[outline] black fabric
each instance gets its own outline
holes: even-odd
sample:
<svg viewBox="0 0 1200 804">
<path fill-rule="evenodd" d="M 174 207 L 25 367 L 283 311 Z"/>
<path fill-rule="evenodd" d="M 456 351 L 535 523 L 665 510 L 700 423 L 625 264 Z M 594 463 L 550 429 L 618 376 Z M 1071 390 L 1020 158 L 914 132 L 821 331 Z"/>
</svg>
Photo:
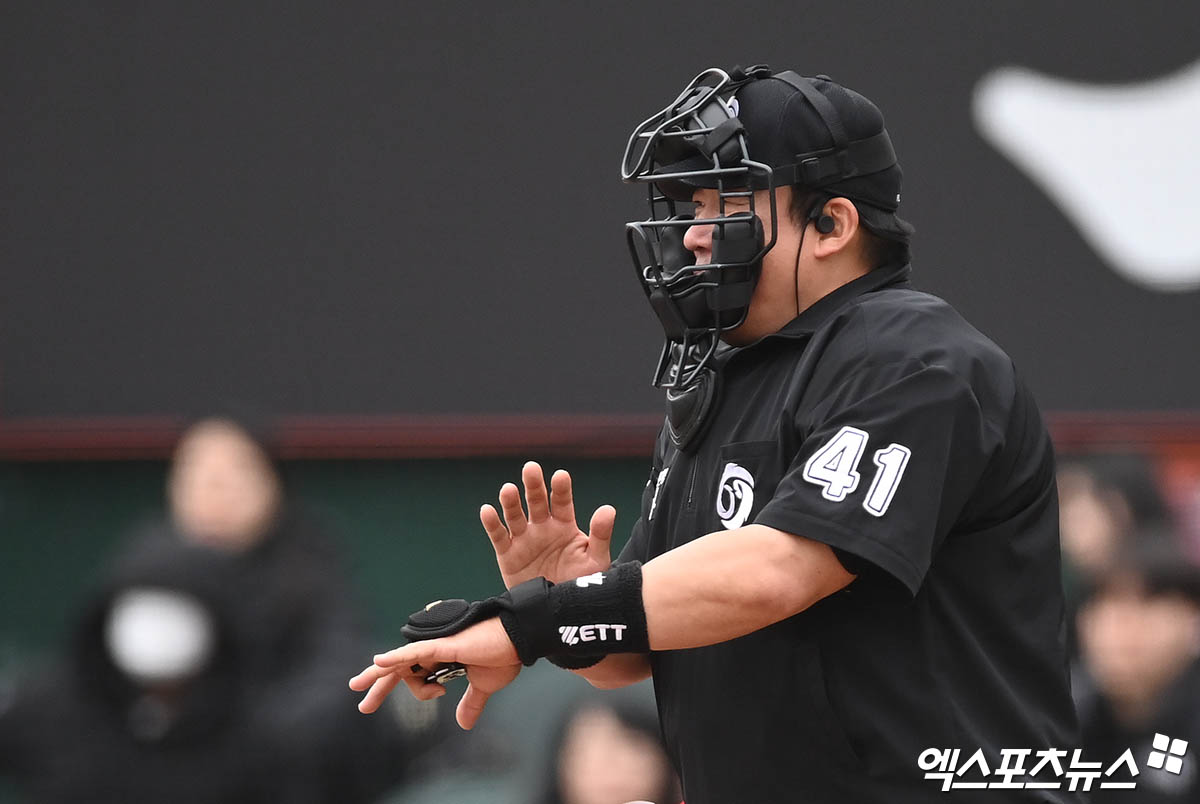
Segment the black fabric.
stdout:
<svg viewBox="0 0 1200 804">
<path fill-rule="evenodd" d="M 579 657 L 591 657 L 599 654 L 622 653 L 646 653 L 649 649 L 647 628 L 642 596 L 641 562 L 629 561 L 612 565 L 608 570 L 579 578 L 554 587 L 550 595 L 558 653 Z"/>
<path fill-rule="evenodd" d="M 776 168 L 773 172 L 777 184 L 798 184 L 811 189 L 817 189 L 853 175 L 862 176 L 886 170 L 896 163 L 895 152 L 886 131 L 872 137 L 851 143 L 844 150 L 797 155 L 795 164 Z M 892 198 L 879 198 L 874 201 L 880 206 L 894 211 L 898 206 Z"/>
<path fill-rule="evenodd" d="M 701 142 L 697 148 L 707 157 L 717 156 L 720 163 L 724 165 L 735 164 L 740 158 L 740 148 L 736 147 L 730 148 L 725 148 L 726 144 L 730 143 L 736 135 L 742 132 L 743 127 L 740 121 L 735 118 L 729 118 L 716 126 Z"/>
<path fill-rule="evenodd" d="M 1118 717 L 1111 701 L 1098 691 L 1092 690 L 1080 696 L 1079 709 L 1084 752 L 1086 757 L 1104 761 L 1106 767 L 1117 759 L 1127 749 L 1132 749 L 1140 770 L 1135 790 L 1108 790 L 1095 796 L 1096 804 L 1181 804 L 1200 801 L 1200 772 L 1196 765 L 1200 740 L 1200 661 L 1195 661 L 1176 678 L 1159 697 L 1156 706 L 1139 722 L 1133 723 Z M 1155 769 L 1145 762 L 1153 750 L 1153 740 L 1158 733 L 1189 742 L 1182 774 L 1172 774 L 1164 768 Z"/>
<path fill-rule="evenodd" d="M 523 629 L 540 628 L 541 632 L 530 640 L 540 656 L 552 654 L 573 661 L 581 659 L 589 661 L 594 657 L 615 653 L 643 653 L 649 650 L 646 622 L 641 593 L 641 562 L 632 561 L 613 565 L 607 570 L 550 587 L 542 611 L 528 614 L 518 611 Z"/>
<path fill-rule="evenodd" d="M 840 150 L 847 146 L 849 139 L 842 124 L 840 114 L 826 97 L 815 89 L 812 82 L 800 76 L 792 70 L 781 72 L 771 77 L 785 82 L 800 92 L 821 117 L 832 138 L 834 148 Z M 831 81 L 827 76 L 819 76 L 814 80 Z"/>
<path fill-rule="evenodd" d="M 897 804 L 934 801 L 944 794 L 916 765 L 924 748 L 982 749 L 995 768 L 1002 748 L 1077 748 L 1079 743 L 1068 683 L 1053 453 L 1038 409 L 1007 356 L 940 299 L 911 289 L 908 266 L 884 266 L 829 294 L 775 334 L 722 355 L 722 390 L 705 436 L 685 452 L 660 433 L 639 521 L 619 560 L 646 561 L 703 535 L 755 523 L 827 543 L 858 577 L 848 587 L 787 620 L 732 641 L 698 649 L 650 654 L 662 727 L 691 804 L 737 801 L 795 801 Z M 1076 802 L 1067 790 L 989 790 L 958 794 L 983 802 Z"/>
<path fill-rule="evenodd" d="M 577 657 L 566 654 L 551 654 L 546 657 L 549 662 L 561 668 L 571 670 L 585 669 L 597 664 L 605 658 L 605 655 L 582 656 Z"/>
<path fill-rule="evenodd" d="M 595 657 L 615 653 L 645 653 L 648 649 L 648 639 L 641 593 L 641 562 L 626 562 L 614 565 L 606 571 L 556 585 L 539 578 L 517 586 L 508 592 L 516 603 L 505 613 L 512 618 L 512 625 L 505 623 L 521 658 L 527 666 L 543 656 L 553 655 L 571 667 L 585 667 L 595 663 Z"/>
<path fill-rule="evenodd" d="M 501 620 L 523 664 L 530 666 L 538 659 L 555 651 L 559 646 L 551 596 L 554 585 L 541 576 L 513 587 L 501 597 L 510 603 L 500 613 Z"/>
<path fill-rule="evenodd" d="M 478 622 L 498 615 L 505 604 L 498 598 L 491 598 L 480 601 L 468 602 L 462 599 L 441 600 L 430 604 L 426 607 L 411 614 L 401 629 L 401 634 L 410 642 L 439 638 L 452 635 Z"/>
<path fill-rule="evenodd" d="M 833 550 L 839 562 L 847 572 L 856 575 L 861 575 L 867 572 L 873 565 L 868 561 L 846 550 L 834 546 Z"/>
<path fill-rule="evenodd" d="M 461 599 L 438 600 L 411 614 L 401 629 L 401 634 L 411 642 L 447 637 L 494 616 L 499 618 L 523 663 L 528 666 L 557 647 L 554 624 L 550 616 L 549 590 L 553 585 L 541 576 L 514 587 L 501 595 L 472 602 Z M 462 669 L 463 665 L 451 664 L 438 669 Z M 436 673 L 431 673 L 426 680 L 434 682 Z"/>
<path fill-rule="evenodd" d="M 614 565 L 606 571 L 556 585 L 540 576 L 518 585 L 498 596 L 471 603 L 461 600 L 439 601 L 410 615 L 401 633 L 411 641 L 449 636 L 489 617 L 498 616 L 524 665 L 532 665 L 540 658 L 553 655 L 570 667 L 586 667 L 596 663 L 595 657 L 615 653 L 644 653 L 649 649 L 645 616 L 641 593 L 641 563 L 634 561 Z"/>
</svg>

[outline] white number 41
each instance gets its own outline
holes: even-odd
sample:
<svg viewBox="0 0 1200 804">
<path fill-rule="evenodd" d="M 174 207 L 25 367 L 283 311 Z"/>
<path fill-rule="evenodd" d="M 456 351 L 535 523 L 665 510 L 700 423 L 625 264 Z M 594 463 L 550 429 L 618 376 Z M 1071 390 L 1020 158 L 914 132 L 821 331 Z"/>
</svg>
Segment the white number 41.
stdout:
<svg viewBox="0 0 1200 804">
<path fill-rule="evenodd" d="M 845 426 L 806 461 L 803 473 L 804 479 L 822 487 L 822 497 L 832 501 L 841 501 L 858 488 L 860 475 L 857 470 L 869 438 L 865 431 L 849 426 Z M 862 505 L 867 512 L 878 517 L 884 515 L 891 503 L 912 452 L 902 444 L 894 443 L 875 452 L 874 462 L 878 470 Z"/>
</svg>

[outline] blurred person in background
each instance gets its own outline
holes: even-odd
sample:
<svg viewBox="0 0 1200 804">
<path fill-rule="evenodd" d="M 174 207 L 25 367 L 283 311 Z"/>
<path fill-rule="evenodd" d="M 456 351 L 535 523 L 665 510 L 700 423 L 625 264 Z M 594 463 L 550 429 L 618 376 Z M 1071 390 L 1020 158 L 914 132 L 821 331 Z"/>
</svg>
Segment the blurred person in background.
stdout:
<svg viewBox="0 0 1200 804">
<path fill-rule="evenodd" d="M 676 804 L 680 798 L 674 773 L 664 748 L 655 710 L 630 700 L 597 700 L 595 696 L 588 696 L 567 710 L 554 741 L 553 760 L 540 804 L 622 804 L 633 801 L 649 801 L 655 804 Z"/>
<path fill-rule="evenodd" d="M 1127 749 L 1131 749 L 1141 771 L 1135 789 L 1127 791 L 1108 790 L 1097 800 L 1143 804 L 1162 802 L 1194 802 L 1200 800 L 1200 771 L 1195 760 L 1200 730 L 1200 569 L 1186 560 L 1170 536 L 1157 533 L 1140 533 L 1118 554 L 1118 558 L 1087 590 L 1076 619 L 1085 672 L 1075 687 L 1085 756 L 1111 764 Z M 1156 733 L 1187 741 L 1188 747 L 1180 774 L 1147 765 Z"/>
<path fill-rule="evenodd" d="M 36 801 L 367 802 L 399 780 L 404 768 L 404 742 L 394 720 L 365 724 L 341 684 L 367 641 L 333 545 L 288 501 L 265 439 L 254 426 L 225 417 L 202 419 L 188 428 L 177 445 L 168 476 L 169 521 L 142 529 L 115 562 L 79 620 L 66 661 L 23 686 L 0 716 L 0 769 L 23 782 Z"/>
<path fill-rule="evenodd" d="M 1076 455 L 1061 459 L 1057 473 L 1060 502 L 1060 527 L 1068 603 L 1075 603 L 1080 588 L 1111 570 L 1118 555 L 1127 548 L 1126 535 L 1146 529 L 1165 528 L 1169 523 L 1170 515 L 1150 462 L 1145 455 L 1133 453 Z"/>
</svg>

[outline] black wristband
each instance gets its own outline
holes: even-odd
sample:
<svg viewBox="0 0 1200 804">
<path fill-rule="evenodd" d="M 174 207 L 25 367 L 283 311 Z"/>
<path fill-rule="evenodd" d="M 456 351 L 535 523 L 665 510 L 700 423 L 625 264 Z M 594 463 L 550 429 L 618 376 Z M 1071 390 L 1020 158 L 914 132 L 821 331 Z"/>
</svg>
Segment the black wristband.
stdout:
<svg viewBox="0 0 1200 804">
<path fill-rule="evenodd" d="M 554 585 L 541 576 L 513 587 L 500 597 L 506 598 L 509 605 L 499 612 L 499 617 L 523 664 L 530 666 L 540 657 L 548 654 L 555 646 L 545 644 L 545 635 L 555 632 L 551 606 L 547 605 Z"/>
<path fill-rule="evenodd" d="M 606 657 L 603 655 L 598 655 L 574 657 L 567 654 L 551 654 L 544 657 L 551 663 L 561 668 L 569 670 L 576 670 L 589 668 L 597 664 Z"/>
<path fill-rule="evenodd" d="M 411 615 L 401 632 L 410 642 L 449 636 L 485 619 L 498 616 L 523 663 L 530 666 L 540 657 L 552 655 L 560 666 L 578 669 L 596 664 L 606 655 L 613 653 L 643 653 L 649 650 L 646 621 L 641 592 L 641 563 L 635 561 L 612 566 L 608 570 L 556 585 L 540 577 L 514 587 L 503 595 L 470 603 L 461 599 L 438 601 Z"/>
<path fill-rule="evenodd" d="M 529 665 L 542 656 L 554 655 L 558 659 L 580 667 L 591 666 L 606 654 L 648 652 L 649 648 L 641 589 L 641 563 L 636 561 L 613 566 L 608 570 L 556 585 L 539 578 L 513 588 L 509 593 L 512 606 L 502 611 L 500 617 L 523 663 Z"/>
</svg>

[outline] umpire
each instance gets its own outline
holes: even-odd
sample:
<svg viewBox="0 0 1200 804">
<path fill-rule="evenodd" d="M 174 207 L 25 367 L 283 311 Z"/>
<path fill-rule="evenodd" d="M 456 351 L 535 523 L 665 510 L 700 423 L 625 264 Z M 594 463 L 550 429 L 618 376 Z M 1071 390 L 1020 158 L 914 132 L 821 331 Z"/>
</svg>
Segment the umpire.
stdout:
<svg viewBox="0 0 1200 804">
<path fill-rule="evenodd" d="M 1004 749 L 1069 749 L 1079 745 L 1067 674 L 1053 454 L 1039 411 L 1008 356 L 941 300 L 909 284 L 909 225 L 897 217 L 902 175 L 879 110 L 868 99 L 824 78 L 759 68 L 705 71 L 629 137 L 623 178 L 646 185 L 651 218 L 626 226 L 640 282 L 667 335 L 654 382 L 666 390 L 667 412 L 635 531 L 616 562 L 608 564 L 613 509 L 598 509 L 586 534 L 575 525 L 570 478 L 560 470 L 547 489 L 539 466 L 525 465 L 526 513 L 515 485 L 500 490 L 504 521 L 489 505 L 481 512 L 509 592 L 482 602 L 451 601 L 414 614 L 404 632 L 413 643 L 381 656 L 350 684 L 368 693 L 360 708 L 370 712 L 402 680 L 422 699 L 445 693 L 433 672 L 449 663 L 465 664 L 471 683 L 458 710 L 461 724 L 473 726 L 488 697 L 542 655 L 606 688 L 653 677 L 662 727 L 689 804 L 744 802 L 927 802 L 945 795 L 917 761 L 926 749 L 960 749 L 963 760 L 980 750 L 987 764 L 953 780 L 972 784 L 969 801 L 1075 802 L 1063 779 L 1043 772 L 1035 789 L 1010 773 L 1007 786 L 990 785 Z"/>
</svg>

